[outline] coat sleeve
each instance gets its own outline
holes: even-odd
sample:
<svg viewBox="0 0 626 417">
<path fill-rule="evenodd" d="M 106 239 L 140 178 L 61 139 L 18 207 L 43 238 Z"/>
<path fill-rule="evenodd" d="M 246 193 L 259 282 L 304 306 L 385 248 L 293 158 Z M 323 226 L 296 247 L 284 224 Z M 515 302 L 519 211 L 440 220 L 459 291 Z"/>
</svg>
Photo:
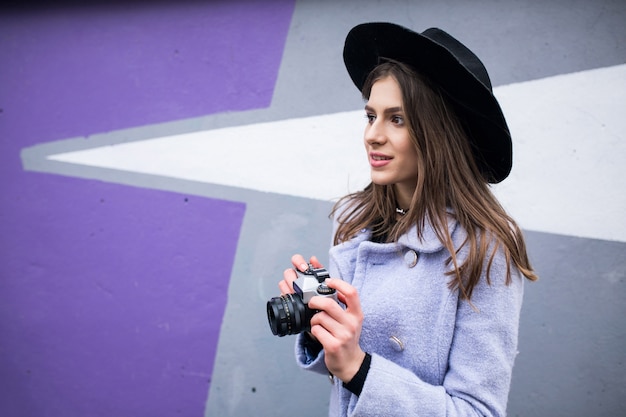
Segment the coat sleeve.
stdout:
<svg viewBox="0 0 626 417">
<path fill-rule="evenodd" d="M 305 337 L 302 333 L 297 336 L 295 347 L 296 361 L 298 365 L 304 369 L 322 374 L 328 375 L 329 372 L 325 364 L 325 358 L 323 349 L 318 352 L 312 353 L 311 349 L 308 348 L 308 344 Z"/>
<path fill-rule="evenodd" d="M 306 336 L 302 333 L 297 335 L 295 345 L 295 355 L 297 364 L 304 369 L 322 374 L 328 375 L 329 372 L 325 364 L 325 360 L 324 350 L 312 349 L 310 347 L 310 342 Z M 340 276 L 333 262 L 330 262 L 330 265 L 326 266 L 331 277 L 338 277 Z M 337 219 L 337 214 L 333 218 L 332 225 L 331 244 L 338 226 Z"/>
<path fill-rule="evenodd" d="M 513 365 L 517 352 L 518 327 L 523 293 L 523 279 L 517 271 L 513 269 L 512 284 L 504 285 L 506 271 L 502 261 L 499 265 L 493 264 L 491 274 L 492 284 L 488 285 L 484 276 L 474 290 L 471 304 L 464 300 L 458 302 L 454 334 L 448 358 L 447 370 L 442 385 L 431 385 L 421 380 L 413 373 L 374 353 L 371 364 L 361 395 L 350 399 L 349 416 L 375 416 L 398 415 L 429 417 L 442 416 L 454 417 L 467 416 L 505 416 Z"/>
</svg>

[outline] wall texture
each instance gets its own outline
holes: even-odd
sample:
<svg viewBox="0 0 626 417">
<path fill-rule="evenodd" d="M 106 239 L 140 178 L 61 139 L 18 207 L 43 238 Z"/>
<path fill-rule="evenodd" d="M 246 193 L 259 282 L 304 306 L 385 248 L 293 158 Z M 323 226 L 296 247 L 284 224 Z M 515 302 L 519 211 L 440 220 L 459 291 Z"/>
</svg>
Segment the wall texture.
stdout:
<svg viewBox="0 0 626 417">
<path fill-rule="evenodd" d="M 328 381 L 297 369 L 292 360 L 293 339 L 272 337 L 265 318 L 265 301 L 278 294 L 276 284 L 294 251 L 325 259 L 330 237 L 328 214 L 333 199 L 367 182 L 367 168 L 361 157 L 362 101 L 342 66 L 341 49 L 346 32 L 356 23 L 375 20 L 393 21 L 421 30 L 437 25 L 463 40 L 484 60 L 511 127 L 515 148 L 514 173 L 494 191 L 523 227 L 540 281 L 526 286 L 518 356 L 508 410 L 511 416 L 616 416 L 626 411 L 624 299 L 626 295 L 626 181 L 623 109 L 626 105 L 626 5 L 620 1 L 473 1 L 240 1 L 130 2 L 0 8 L 0 308 L 0 416 L 192 416 L 323 415 L 327 404 Z"/>
</svg>

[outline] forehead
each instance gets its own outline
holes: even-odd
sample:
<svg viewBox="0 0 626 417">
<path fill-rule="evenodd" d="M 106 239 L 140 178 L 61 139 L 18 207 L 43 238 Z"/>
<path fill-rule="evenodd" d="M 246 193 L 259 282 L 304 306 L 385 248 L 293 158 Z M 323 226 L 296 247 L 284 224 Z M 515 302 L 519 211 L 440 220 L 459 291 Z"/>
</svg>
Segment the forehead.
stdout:
<svg viewBox="0 0 626 417">
<path fill-rule="evenodd" d="M 376 81 L 372 86 L 367 105 L 371 107 L 375 106 L 386 107 L 397 107 L 402 105 L 402 93 L 398 82 L 392 76 L 387 76 Z"/>
</svg>

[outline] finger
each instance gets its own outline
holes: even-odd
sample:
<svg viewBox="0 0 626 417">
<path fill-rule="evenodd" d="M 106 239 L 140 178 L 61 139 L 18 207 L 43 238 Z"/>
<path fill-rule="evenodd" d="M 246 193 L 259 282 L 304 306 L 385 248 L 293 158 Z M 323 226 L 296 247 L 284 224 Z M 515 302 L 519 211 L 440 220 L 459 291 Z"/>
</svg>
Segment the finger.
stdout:
<svg viewBox="0 0 626 417">
<path fill-rule="evenodd" d="M 311 332 L 326 349 L 328 353 L 337 354 L 347 349 L 351 351 L 358 342 L 361 330 L 362 322 L 356 315 L 342 310 L 337 317 L 327 311 L 321 311 L 315 314 L 311 320 Z"/>
<path fill-rule="evenodd" d="M 294 270 L 290 268 L 291 269 L 286 269 L 283 273 L 283 280 L 279 282 L 278 286 L 281 292 L 281 295 L 293 293 L 294 292 L 293 287 L 293 282 L 297 278 L 297 274 Z"/>
<path fill-rule="evenodd" d="M 330 278 L 325 281 L 328 287 L 336 289 L 339 293 L 339 298 L 342 303 L 346 305 L 346 310 L 351 311 L 357 312 L 361 312 L 360 300 L 359 297 L 358 292 L 355 287 L 344 281 L 340 279 L 334 279 Z"/>
<path fill-rule="evenodd" d="M 338 300 L 343 304 L 346 305 L 346 299 L 344 295 L 342 293 L 338 292 L 337 291 L 337 296 Z"/>
<path fill-rule="evenodd" d="M 292 256 L 291 261 L 293 266 L 299 270 L 303 272 L 307 270 L 309 266 L 307 262 L 303 256 L 299 254 L 296 254 Z"/>
<path fill-rule="evenodd" d="M 340 314 L 344 311 L 340 304 L 331 297 L 325 296 L 313 296 L 309 301 L 308 305 L 310 309 L 315 310 L 320 310 L 326 312 L 332 316 L 336 316 Z"/>
<path fill-rule="evenodd" d="M 311 265 L 316 268 L 323 268 L 323 266 L 319 260 L 318 260 L 316 256 L 312 256 L 309 261 Z"/>
<path fill-rule="evenodd" d="M 311 323 L 311 328 L 310 333 L 317 341 L 323 345 L 326 343 L 327 345 L 332 339 L 332 335 L 323 325 L 319 324 L 315 324 Z"/>
<path fill-rule="evenodd" d="M 326 312 L 322 310 L 314 314 L 311 320 L 311 333 L 323 344 L 324 341 L 341 327 L 341 324 L 340 324 Z"/>
<path fill-rule="evenodd" d="M 278 285 L 280 292 L 281 296 L 282 295 L 290 294 L 294 292 L 292 288 L 287 282 L 283 280 L 284 281 L 280 281 Z"/>
</svg>

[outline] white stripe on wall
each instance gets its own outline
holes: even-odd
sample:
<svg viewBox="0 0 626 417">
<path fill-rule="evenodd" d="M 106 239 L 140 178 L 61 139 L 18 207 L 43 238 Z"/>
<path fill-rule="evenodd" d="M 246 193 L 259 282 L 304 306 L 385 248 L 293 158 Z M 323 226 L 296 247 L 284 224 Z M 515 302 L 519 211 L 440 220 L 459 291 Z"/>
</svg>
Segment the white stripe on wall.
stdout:
<svg viewBox="0 0 626 417">
<path fill-rule="evenodd" d="M 503 204 L 524 229 L 607 240 L 626 241 L 626 117 L 626 64 L 504 86 L 494 89 L 509 123 L 514 143 L 514 166 L 510 178 L 493 188 Z M 362 131 L 365 125 L 364 111 L 347 112 L 189 133 L 47 156 L 50 160 L 126 171 L 331 201 L 364 186 L 369 180 L 369 170 L 362 144 Z"/>
</svg>

